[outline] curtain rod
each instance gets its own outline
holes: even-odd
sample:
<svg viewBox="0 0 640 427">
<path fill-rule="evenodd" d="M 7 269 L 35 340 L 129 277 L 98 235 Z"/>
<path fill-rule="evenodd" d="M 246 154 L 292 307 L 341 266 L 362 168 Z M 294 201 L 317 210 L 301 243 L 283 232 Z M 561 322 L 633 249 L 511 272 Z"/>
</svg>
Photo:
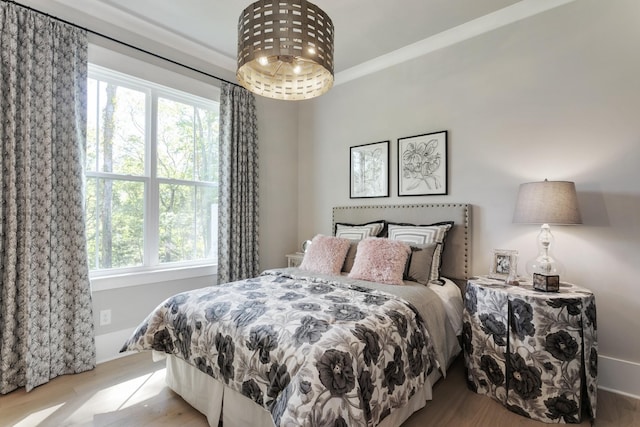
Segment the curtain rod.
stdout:
<svg viewBox="0 0 640 427">
<path fill-rule="evenodd" d="M 240 85 L 217 76 L 171 59 L 147 50 L 115 38 L 61 18 L 54 16 L 50 14 L 26 5 L 17 2 L 13 0 L 0 0 L 6 3 L 10 3 L 23 8 L 71 26 L 80 29 L 97 36 L 127 47 L 178 66 L 195 72 L 217 80 L 223 82 L 239 87 L 242 87 Z"/>
</svg>

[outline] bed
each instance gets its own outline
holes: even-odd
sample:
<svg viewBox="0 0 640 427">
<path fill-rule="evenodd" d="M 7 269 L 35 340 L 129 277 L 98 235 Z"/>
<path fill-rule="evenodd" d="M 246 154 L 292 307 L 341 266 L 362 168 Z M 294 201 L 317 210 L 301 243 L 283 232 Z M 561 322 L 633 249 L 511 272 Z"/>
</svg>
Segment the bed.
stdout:
<svg viewBox="0 0 640 427">
<path fill-rule="evenodd" d="M 444 245 L 430 245 L 441 248 L 441 279 L 420 283 L 407 279 L 410 260 L 419 245 L 411 246 L 400 286 L 364 280 L 355 273 L 361 268 L 367 244 L 399 244 L 391 239 L 363 238 L 361 242 L 348 244 L 340 264 L 343 270 L 349 249 L 357 248 L 353 270 L 335 274 L 301 268 L 272 269 L 255 278 L 204 288 L 173 296 L 164 302 L 143 321 L 123 347 L 123 351 L 153 350 L 154 358 L 166 358 L 166 380 L 168 385 L 196 409 L 206 415 L 210 425 L 240 426 L 331 425 L 361 425 L 398 426 L 432 398 L 432 386 L 440 378 L 460 351 L 457 337 L 461 332 L 462 300 L 459 286 L 465 282 L 470 262 L 470 206 L 466 204 L 335 207 L 333 211 L 334 233 L 345 224 L 355 225 L 347 231 L 357 230 L 358 225 L 384 220 L 385 233 L 399 230 L 402 226 L 453 223 L 448 229 Z M 310 247 L 318 251 L 321 246 L 319 240 Z M 340 237 L 326 238 L 337 244 Z"/>
</svg>

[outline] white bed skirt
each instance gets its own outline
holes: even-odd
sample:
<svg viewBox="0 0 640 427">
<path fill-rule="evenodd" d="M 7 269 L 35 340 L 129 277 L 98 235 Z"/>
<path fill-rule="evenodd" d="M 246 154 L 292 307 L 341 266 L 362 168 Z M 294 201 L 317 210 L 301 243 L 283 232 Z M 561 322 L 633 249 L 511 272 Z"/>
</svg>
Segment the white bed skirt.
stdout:
<svg viewBox="0 0 640 427">
<path fill-rule="evenodd" d="M 256 404 L 251 400 L 182 360 L 176 357 L 153 351 L 153 357 L 155 361 L 166 358 L 166 381 L 167 385 L 198 411 L 206 415 L 210 427 L 218 427 L 220 419 L 225 427 L 275 427 L 270 412 Z M 379 427 L 398 427 L 415 412 L 424 407 L 427 401 L 432 399 L 432 386 L 442 375 L 435 368 L 427 380 L 427 384 L 413 396 L 405 406 L 395 410 L 380 423 Z"/>
</svg>

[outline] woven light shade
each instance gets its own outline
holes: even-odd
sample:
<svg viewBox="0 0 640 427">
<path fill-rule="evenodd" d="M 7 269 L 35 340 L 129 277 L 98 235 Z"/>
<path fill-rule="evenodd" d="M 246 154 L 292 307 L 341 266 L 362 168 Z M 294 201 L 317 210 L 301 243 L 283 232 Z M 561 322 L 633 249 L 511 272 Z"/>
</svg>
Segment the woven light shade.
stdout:
<svg viewBox="0 0 640 427">
<path fill-rule="evenodd" d="M 333 52 L 334 30 L 333 24 L 328 15 L 315 5 L 303 0 L 261 0 L 252 4 L 243 11 L 238 21 L 238 40 L 237 77 L 240 84 L 251 92 L 270 98 L 286 100 L 302 100 L 319 96 L 327 92 L 333 85 Z"/>
</svg>

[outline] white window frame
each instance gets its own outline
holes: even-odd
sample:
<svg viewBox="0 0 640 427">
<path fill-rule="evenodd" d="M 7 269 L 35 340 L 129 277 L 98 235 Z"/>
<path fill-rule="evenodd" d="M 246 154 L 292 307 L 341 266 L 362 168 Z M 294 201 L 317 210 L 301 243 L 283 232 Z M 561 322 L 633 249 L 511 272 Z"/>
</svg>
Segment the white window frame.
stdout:
<svg viewBox="0 0 640 427">
<path fill-rule="evenodd" d="M 204 185 L 199 181 L 187 181 L 156 177 L 157 159 L 156 139 L 158 98 L 162 98 L 203 108 L 211 108 L 217 101 L 167 87 L 104 67 L 90 63 L 88 77 L 109 82 L 138 91 L 144 92 L 146 96 L 146 113 L 145 156 L 145 169 L 144 176 L 116 174 L 86 170 L 85 176 L 93 178 L 125 179 L 131 181 L 143 182 L 145 186 L 144 226 L 144 244 L 143 266 L 91 270 L 90 277 L 93 291 L 97 291 L 206 276 L 217 275 L 217 259 L 210 259 L 164 263 L 160 263 L 158 255 L 159 237 L 159 187 L 161 183 L 185 184 L 192 186 L 217 187 L 218 183 Z"/>
</svg>

